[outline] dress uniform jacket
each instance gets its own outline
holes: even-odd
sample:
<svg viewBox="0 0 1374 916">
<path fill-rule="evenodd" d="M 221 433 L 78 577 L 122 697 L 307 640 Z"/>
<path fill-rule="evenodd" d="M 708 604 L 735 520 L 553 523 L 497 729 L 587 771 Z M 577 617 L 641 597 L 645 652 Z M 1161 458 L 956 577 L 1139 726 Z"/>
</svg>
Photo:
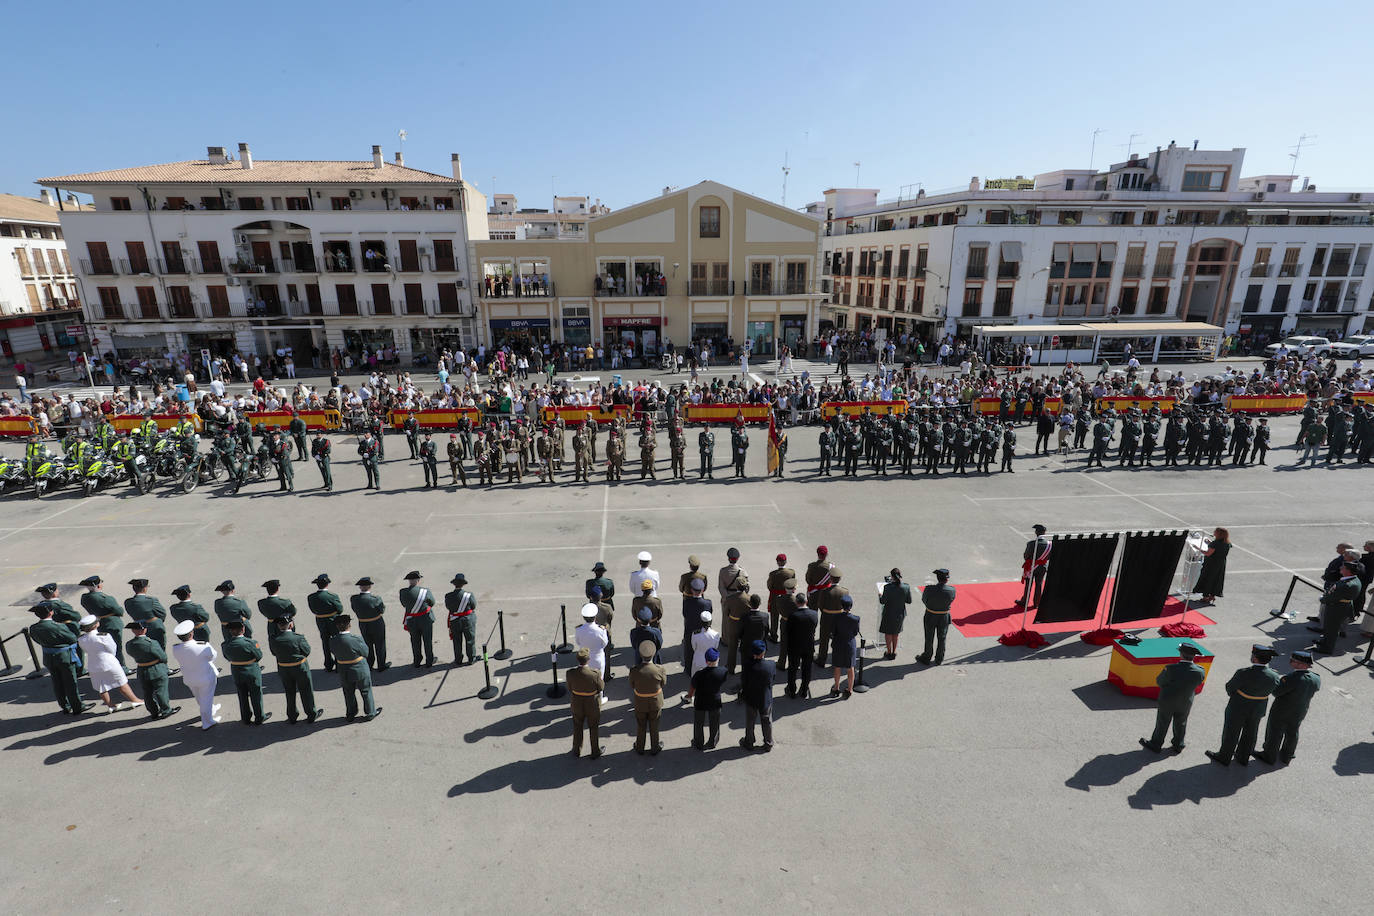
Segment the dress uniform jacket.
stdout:
<svg viewBox="0 0 1374 916">
<path fill-rule="evenodd" d="M 241 599 L 233 594 L 217 598 L 214 603 L 214 612 L 222 625 L 234 622 L 243 622 L 245 629 L 244 635 L 251 638 L 252 634 L 251 624 L 249 622 L 252 615 L 248 605 Z"/>
<path fill-rule="evenodd" d="M 189 620 L 194 623 L 193 637 L 196 641 L 207 642 L 211 639 L 208 625 L 210 618 L 209 613 L 203 606 L 198 603 L 187 600 L 174 603 L 168 609 L 169 615 L 179 623 Z"/>
</svg>

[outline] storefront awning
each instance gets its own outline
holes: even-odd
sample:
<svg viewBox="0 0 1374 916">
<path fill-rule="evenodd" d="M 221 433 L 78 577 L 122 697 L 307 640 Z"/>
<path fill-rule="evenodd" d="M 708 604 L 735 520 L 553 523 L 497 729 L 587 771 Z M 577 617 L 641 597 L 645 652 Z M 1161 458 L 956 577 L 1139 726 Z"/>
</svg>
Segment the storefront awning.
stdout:
<svg viewBox="0 0 1374 916">
<path fill-rule="evenodd" d="M 971 330 L 984 337 L 1016 337 L 1055 336 L 1090 336 L 1095 332 L 1091 327 L 1080 325 L 1058 325 L 1014 324 L 1003 325 L 978 325 Z"/>
</svg>

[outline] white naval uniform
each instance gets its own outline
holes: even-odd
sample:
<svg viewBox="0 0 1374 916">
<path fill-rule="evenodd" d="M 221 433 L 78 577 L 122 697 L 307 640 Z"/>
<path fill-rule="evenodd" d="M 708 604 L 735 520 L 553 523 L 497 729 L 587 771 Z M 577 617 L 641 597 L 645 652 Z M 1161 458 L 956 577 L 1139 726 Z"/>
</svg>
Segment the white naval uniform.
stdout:
<svg viewBox="0 0 1374 916">
<path fill-rule="evenodd" d="M 575 643 L 580 648 L 587 648 L 590 654 L 588 666 L 601 671 L 604 680 L 606 673 L 606 657 L 605 650 L 608 643 L 608 638 L 605 628 L 593 622 L 586 622 L 576 628 L 575 633 Z"/>
<path fill-rule="evenodd" d="M 629 575 L 629 594 L 632 598 L 641 595 L 641 584 L 646 578 L 652 580 L 653 588 L 649 595 L 657 598 L 660 585 L 660 576 L 658 571 L 648 568 L 638 568 Z"/>
<path fill-rule="evenodd" d="M 691 636 L 692 658 L 692 664 L 689 678 L 706 666 L 705 652 L 711 648 L 719 649 L 720 637 L 719 632 L 708 627 L 695 631 Z"/>
<path fill-rule="evenodd" d="M 214 702 L 218 673 L 213 664 L 218 654 L 212 645 L 191 641 L 172 644 L 172 653 L 180 669 L 183 681 L 193 694 L 199 704 L 202 730 L 213 726 L 219 719 L 215 714 L 219 708 Z"/>
</svg>

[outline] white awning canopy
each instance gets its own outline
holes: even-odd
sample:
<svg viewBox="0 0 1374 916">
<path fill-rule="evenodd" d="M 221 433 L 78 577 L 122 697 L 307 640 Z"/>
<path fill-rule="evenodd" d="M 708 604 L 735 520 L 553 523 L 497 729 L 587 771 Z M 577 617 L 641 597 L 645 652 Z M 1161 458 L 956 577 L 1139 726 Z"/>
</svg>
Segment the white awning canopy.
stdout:
<svg viewBox="0 0 1374 916">
<path fill-rule="evenodd" d="M 1002 241 L 1000 244 L 1000 252 L 1001 260 L 1007 262 L 1020 262 L 1022 259 L 1022 242 L 1018 241 Z"/>
</svg>

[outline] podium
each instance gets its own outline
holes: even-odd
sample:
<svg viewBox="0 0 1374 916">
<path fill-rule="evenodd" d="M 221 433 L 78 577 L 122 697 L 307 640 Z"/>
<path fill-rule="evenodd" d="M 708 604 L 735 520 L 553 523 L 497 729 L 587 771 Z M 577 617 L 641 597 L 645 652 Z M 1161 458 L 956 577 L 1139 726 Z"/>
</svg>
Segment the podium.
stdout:
<svg viewBox="0 0 1374 916">
<path fill-rule="evenodd" d="M 1159 692 L 1156 679 L 1164 667 L 1181 659 L 1177 649 L 1181 643 L 1187 643 L 1197 648 L 1200 653 L 1192 660 L 1209 674 L 1214 655 L 1199 641 L 1186 638 L 1144 638 L 1136 645 L 1126 645 L 1119 641 L 1114 643 L 1109 664 L 1108 681 L 1116 686 L 1124 694 L 1157 700 Z M 1206 681 L 1205 676 L 1203 684 L 1198 686 L 1196 693 L 1201 693 Z"/>
</svg>

